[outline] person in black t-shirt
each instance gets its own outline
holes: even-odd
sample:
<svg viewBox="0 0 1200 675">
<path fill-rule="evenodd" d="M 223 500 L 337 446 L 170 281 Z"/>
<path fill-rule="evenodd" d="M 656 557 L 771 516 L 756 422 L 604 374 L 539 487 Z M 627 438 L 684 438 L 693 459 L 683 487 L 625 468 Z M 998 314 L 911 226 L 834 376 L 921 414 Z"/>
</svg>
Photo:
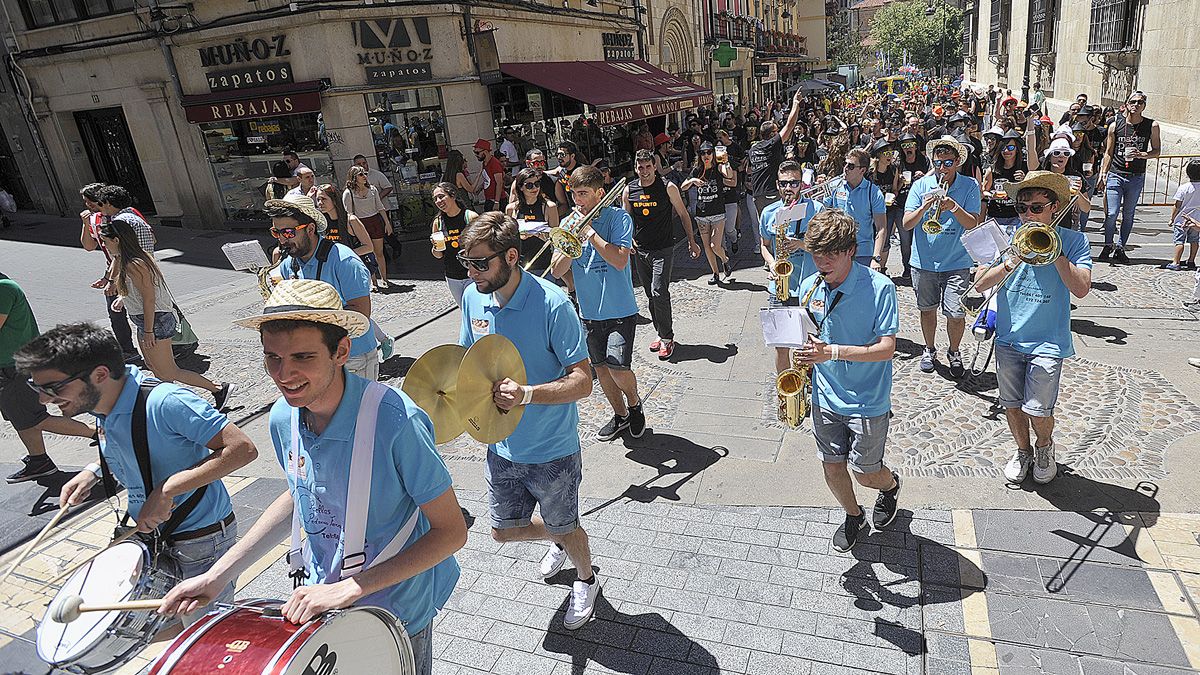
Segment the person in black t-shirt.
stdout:
<svg viewBox="0 0 1200 675">
<path fill-rule="evenodd" d="M 753 222 L 758 223 L 758 215 L 768 204 L 777 199 L 776 183 L 778 168 L 784 157 L 783 146 L 790 141 L 797 121 L 803 99 L 802 91 L 798 88 L 793 98 L 791 109 L 782 129 L 778 129 L 774 121 L 764 121 L 760 128 L 760 140 L 750 147 L 748 154 L 751 194 L 753 194 L 755 209 Z M 757 228 L 753 228 L 755 232 L 757 241 Z"/>
<path fill-rule="evenodd" d="M 710 285 L 718 283 L 720 274 L 724 273 L 727 279 L 732 273 L 723 246 L 723 238 L 725 218 L 725 193 L 735 187 L 736 178 L 726 156 L 716 160 L 714 146 L 707 142 L 702 145 L 690 178 L 682 184 L 683 189 L 696 190 L 695 221 L 712 274 Z"/>
<path fill-rule="evenodd" d="M 447 284 L 457 305 L 461 308 L 463 290 L 472 283 L 466 269 L 458 259 L 457 255 L 460 251 L 459 237 L 468 224 L 477 214 L 466 209 L 458 197 L 457 188 L 451 183 L 443 182 L 435 185 L 432 192 L 433 201 L 439 212 L 432 222 L 431 235 L 431 252 L 434 257 L 442 260 Z"/>
</svg>

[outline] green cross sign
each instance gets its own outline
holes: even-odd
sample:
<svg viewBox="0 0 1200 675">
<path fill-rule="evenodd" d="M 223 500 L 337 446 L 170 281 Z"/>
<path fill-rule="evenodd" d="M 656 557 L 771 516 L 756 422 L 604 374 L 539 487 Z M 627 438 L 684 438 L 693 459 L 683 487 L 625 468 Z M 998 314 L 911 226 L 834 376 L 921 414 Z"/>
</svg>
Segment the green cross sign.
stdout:
<svg viewBox="0 0 1200 675">
<path fill-rule="evenodd" d="M 717 48 L 712 51 L 712 58 L 723 68 L 728 68 L 737 57 L 737 50 L 733 48 L 730 42 L 725 41 L 718 44 Z"/>
</svg>

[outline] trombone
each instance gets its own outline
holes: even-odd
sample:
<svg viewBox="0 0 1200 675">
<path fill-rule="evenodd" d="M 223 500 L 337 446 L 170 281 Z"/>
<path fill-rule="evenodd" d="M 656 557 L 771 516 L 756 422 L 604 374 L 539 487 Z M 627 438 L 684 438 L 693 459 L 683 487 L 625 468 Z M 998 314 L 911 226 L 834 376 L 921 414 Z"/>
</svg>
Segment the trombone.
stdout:
<svg viewBox="0 0 1200 675">
<path fill-rule="evenodd" d="M 572 211 L 561 221 L 560 225 L 549 230 L 547 241 L 525 265 L 524 270 L 529 271 L 546 250 L 552 246 L 555 251 L 577 260 L 582 254 L 583 241 L 580 235 L 600 213 L 602 209 L 612 205 L 623 195 L 627 184 L 627 179 L 622 176 L 613 186 L 587 214 L 582 214 L 578 211 Z M 541 276 L 545 276 L 551 269 L 548 264 Z"/>
</svg>

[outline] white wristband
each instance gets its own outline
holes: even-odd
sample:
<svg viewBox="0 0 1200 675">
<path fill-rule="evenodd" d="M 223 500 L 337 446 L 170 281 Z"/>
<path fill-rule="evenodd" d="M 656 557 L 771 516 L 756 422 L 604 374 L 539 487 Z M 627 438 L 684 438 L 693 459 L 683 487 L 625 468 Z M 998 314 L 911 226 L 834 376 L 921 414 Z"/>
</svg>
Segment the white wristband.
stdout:
<svg viewBox="0 0 1200 675">
<path fill-rule="evenodd" d="M 522 406 L 528 405 L 531 401 L 533 396 L 533 387 L 529 385 L 522 385 L 523 397 L 521 403 Z"/>
<path fill-rule="evenodd" d="M 89 463 L 84 469 L 92 473 L 97 477 L 101 477 L 102 473 L 102 469 L 100 464 L 96 463 Z"/>
<path fill-rule="evenodd" d="M 831 360 L 836 361 L 840 360 L 840 346 L 837 344 L 830 344 L 831 352 Z"/>
</svg>

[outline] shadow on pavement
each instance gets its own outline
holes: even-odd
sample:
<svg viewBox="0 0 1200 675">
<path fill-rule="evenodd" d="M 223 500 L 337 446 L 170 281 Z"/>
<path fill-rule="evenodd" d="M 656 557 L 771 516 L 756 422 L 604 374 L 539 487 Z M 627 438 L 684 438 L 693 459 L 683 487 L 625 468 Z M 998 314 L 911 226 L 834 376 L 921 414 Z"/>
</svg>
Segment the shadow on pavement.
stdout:
<svg viewBox="0 0 1200 675">
<path fill-rule="evenodd" d="M 706 360 L 712 363 L 724 363 L 738 353 L 738 348 L 736 344 L 728 343 L 724 346 L 688 344 L 676 342 L 674 354 L 667 361 L 671 363 L 678 363 L 701 360 Z"/>
<path fill-rule="evenodd" d="M 1110 344 L 1125 345 L 1130 334 L 1126 331 L 1119 328 L 1101 325 L 1087 319 L 1071 319 L 1070 324 L 1071 332 L 1082 335 L 1102 339 Z"/>
<path fill-rule="evenodd" d="M 651 503 L 658 499 L 680 502 L 679 489 L 704 471 L 729 454 L 729 450 L 721 445 L 708 448 L 674 435 L 658 433 L 648 428 L 643 438 L 625 441 L 634 444 L 626 455 L 627 459 L 657 470 L 657 474 L 640 484 L 631 485 L 621 494 L 587 511 L 583 516 L 591 515 L 623 499 L 644 503 Z M 668 483 L 653 485 L 661 479 L 674 480 Z"/>
</svg>

